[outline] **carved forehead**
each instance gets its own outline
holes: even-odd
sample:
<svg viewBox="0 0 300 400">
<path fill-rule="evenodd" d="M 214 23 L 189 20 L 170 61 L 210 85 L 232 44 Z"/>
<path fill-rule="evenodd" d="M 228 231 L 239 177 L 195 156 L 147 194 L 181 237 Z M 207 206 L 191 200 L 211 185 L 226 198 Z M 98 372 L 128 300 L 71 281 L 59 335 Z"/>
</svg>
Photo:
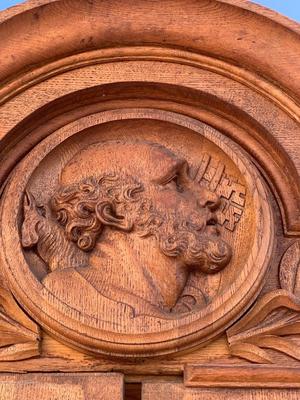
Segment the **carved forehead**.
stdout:
<svg viewBox="0 0 300 400">
<path fill-rule="evenodd" d="M 139 178 L 145 182 L 159 179 L 161 177 L 176 169 L 178 165 L 182 163 L 182 159 L 178 157 L 168 149 L 163 146 L 145 141 L 141 142 L 108 141 L 91 145 L 78 152 L 68 163 L 61 172 L 61 184 L 66 185 L 74 183 L 91 176 L 99 176 L 110 173 L 123 171 L 130 175 Z"/>
</svg>

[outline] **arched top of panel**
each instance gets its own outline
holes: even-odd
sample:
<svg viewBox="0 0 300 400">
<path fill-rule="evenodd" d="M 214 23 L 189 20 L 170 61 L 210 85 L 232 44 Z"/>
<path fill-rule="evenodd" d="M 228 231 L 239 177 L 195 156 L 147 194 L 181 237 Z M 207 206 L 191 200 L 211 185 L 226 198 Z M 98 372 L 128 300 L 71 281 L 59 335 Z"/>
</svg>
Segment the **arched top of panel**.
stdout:
<svg viewBox="0 0 300 400">
<path fill-rule="evenodd" d="M 155 1 L 137 1 L 133 8 L 131 0 L 100 1 L 60 0 L 52 1 L 32 0 L 3 12 L 1 18 L 3 23 L 0 30 L 3 54 L 0 78 L 4 80 L 28 67 L 29 64 L 42 64 L 51 60 L 84 51 L 106 47 L 124 46 L 140 44 L 184 48 L 222 58 L 260 73 L 297 94 L 299 87 L 293 78 L 297 67 L 296 58 L 299 53 L 299 28 L 297 24 L 282 16 L 265 8 L 246 1 L 218 0 L 167 0 L 162 4 Z"/>
<path fill-rule="evenodd" d="M 1 265 L 11 291 L 34 321 L 57 339 L 84 352 L 129 358 L 142 358 L 168 354 L 205 344 L 227 330 L 255 301 L 262 289 L 289 288 L 290 295 L 278 294 L 298 311 L 298 300 L 292 299 L 296 276 L 288 278 L 285 266 L 279 278 L 276 274 L 280 256 L 300 233 L 300 149 L 299 74 L 300 32 L 297 24 L 266 9 L 245 1 L 193 0 L 86 0 L 58 0 L 54 1 L 30 1 L 0 14 L 1 63 L 0 68 L 0 177 L 1 199 L 0 249 Z M 231 343 L 239 342 L 235 330 L 229 332 Z M 268 307 L 273 307 L 273 297 L 266 300 Z M 289 265 L 289 252 L 284 264 Z"/>
<path fill-rule="evenodd" d="M 222 126 L 225 133 L 239 142 L 256 160 L 268 177 L 283 214 L 283 223 L 286 233 L 293 235 L 300 231 L 299 181 L 300 159 L 298 150 L 300 146 L 299 119 L 299 83 L 295 77 L 299 76 L 299 64 L 297 60 L 300 49 L 299 28 L 298 24 L 270 10 L 247 1 L 235 0 L 168 0 L 161 3 L 154 1 L 138 1 L 133 8 L 130 0 L 91 1 L 71 0 L 32 0 L 4 11 L 0 15 L 1 64 L 0 69 L 0 102 L 3 116 L 0 131 L 0 138 L 5 154 L 2 179 L 6 178 L 15 161 L 26 153 L 28 146 L 21 143 L 23 134 L 17 135 L 16 131 L 28 132 L 27 121 L 44 107 L 83 90 L 105 84 L 133 81 L 157 84 L 177 84 L 181 93 L 178 97 L 186 97 L 186 92 L 192 89 L 213 99 L 209 101 L 210 112 L 226 116 L 226 121 L 244 129 L 244 134 L 234 134 L 224 122 Z M 7 148 L 18 143 L 24 149 L 11 157 L 7 166 Z M 153 64 L 162 67 L 162 74 L 158 69 L 155 78 Z M 125 77 L 113 71 L 122 71 L 121 64 L 127 72 Z M 144 70 L 150 69 L 144 75 L 137 65 L 142 62 Z M 35 140 L 32 134 L 28 141 L 34 146 Z M 224 104 L 222 111 L 217 109 L 220 102 Z M 199 101 L 199 109 L 208 109 Z M 61 83 L 65 77 L 68 85 Z"/>
</svg>

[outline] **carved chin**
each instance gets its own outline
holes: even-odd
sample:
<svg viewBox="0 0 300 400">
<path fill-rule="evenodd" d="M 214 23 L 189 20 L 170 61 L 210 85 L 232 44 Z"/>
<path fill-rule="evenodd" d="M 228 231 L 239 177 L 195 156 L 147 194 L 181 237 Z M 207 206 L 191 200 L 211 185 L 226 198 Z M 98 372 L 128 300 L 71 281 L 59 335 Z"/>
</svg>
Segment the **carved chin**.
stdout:
<svg viewBox="0 0 300 400">
<path fill-rule="evenodd" d="M 231 247 L 226 242 L 221 239 L 216 237 L 215 239 L 210 238 L 202 242 L 201 248 L 188 248 L 184 255 L 184 262 L 189 266 L 195 269 L 203 272 L 209 274 L 217 273 L 227 266 L 230 261 L 232 256 L 232 252 Z"/>
<path fill-rule="evenodd" d="M 195 231 L 180 231 L 171 235 L 165 235 L 160 238 L 160 247 L 162 251 L 166 256 L 178 258 L 188 267 L 210 274 L 218 272 L 228 265 L 232 256 L 232 251 L 230 246 L 217 235 L 199 235 L 199 233 Z"/>
<path fill-rule="evenodd" d="M 217 242 L 212 241 L 208 247 L 205 252 L 205 256 L 204 261 L 200 267 L 201 271 L 208 273 L 214 273 L 218 272 L 228 265 L 231 259 L 232 255 L 232 251 L 230 246 L 224 241 L 219 239 Z"/>
</svg>

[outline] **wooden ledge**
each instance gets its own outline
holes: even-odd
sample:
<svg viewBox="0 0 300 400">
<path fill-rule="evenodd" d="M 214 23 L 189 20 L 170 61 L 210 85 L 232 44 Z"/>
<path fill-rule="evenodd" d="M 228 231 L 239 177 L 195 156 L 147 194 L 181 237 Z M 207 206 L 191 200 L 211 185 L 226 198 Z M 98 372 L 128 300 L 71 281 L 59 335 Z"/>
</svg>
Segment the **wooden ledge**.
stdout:
<svg viewBox="0 0 300 400">
<path fill-rule="evenodd" d="M 188 387 L 204 387 L 251 388 L 300 388 L 300 367 L 290 367 L 262 365 L 219 365 L 213 364 L 209 365 L 205 365 L 186 365 L 184 372 L 184 384 Z"/>
</svg>

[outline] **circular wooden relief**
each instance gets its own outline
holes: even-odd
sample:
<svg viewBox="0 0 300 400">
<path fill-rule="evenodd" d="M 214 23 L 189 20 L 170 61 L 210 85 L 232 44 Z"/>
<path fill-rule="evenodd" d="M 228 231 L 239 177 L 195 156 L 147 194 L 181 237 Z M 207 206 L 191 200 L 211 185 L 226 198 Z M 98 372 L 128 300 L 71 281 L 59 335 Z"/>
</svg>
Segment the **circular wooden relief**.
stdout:
<svg viewBox="0 0 300 400">
<path fill-rule="evenodd" d="M 249 158 L 237 145 L 214 129 L 189 117 L 161 110 L 133 108 L 103 112 L 79 119 L 56 131 L 34 148 L 15 170 L 6 189 L 2 202 L 3 250 L 4 265 L 13 293 L 34 319 L 59 339 L 89 352 L 128 357 L 142 357 L 169 353 L 204 343 L 226 329 L 254 300 L 259 291 L 268 266 L 274 239 L 272 214 L 262 179 Z"/>
</svg>

